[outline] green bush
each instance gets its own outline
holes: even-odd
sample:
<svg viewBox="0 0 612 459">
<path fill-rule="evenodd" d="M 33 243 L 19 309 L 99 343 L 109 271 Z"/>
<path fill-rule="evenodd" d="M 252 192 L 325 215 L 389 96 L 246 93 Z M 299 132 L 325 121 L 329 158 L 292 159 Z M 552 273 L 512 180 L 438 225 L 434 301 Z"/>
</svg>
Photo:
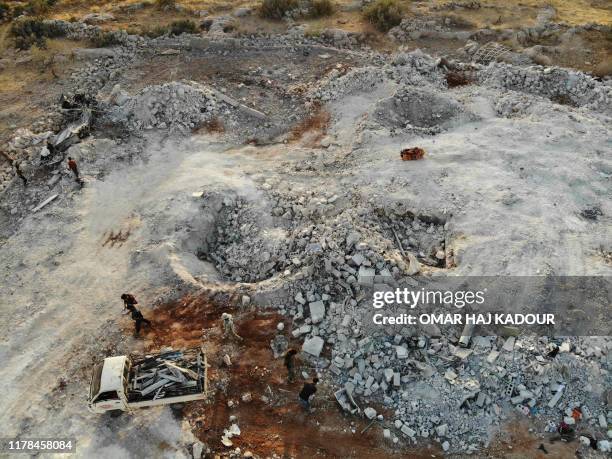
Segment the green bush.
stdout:
<svg viewBox="0 0 612 459">
<path fill-rule="evenodd" d="M 287 12 L 297 8 L 298 4 L 298 0 L 262 0 L 259 9 L 260 15 L 265 18 L 279 20 L 283 18 Z"/>
<path fill-rule="evenodd" d="M 180 35 L 186 33 L 194 34 L 198 32 L 198 28 L 195 22 L 191 20 L 180 20 L 171 22 L 169 31 L 171 35 Z"/>
<path fill-rule="evenodd" d="M 168 26 L 163 26 L 157 25 L 159 26 L 149 27 L 143 27 L 141 30 L 140 34 L 147 37 L 152 38 L 157 38 L 164 35 L 169 34 L 169 30 Z"/>
<path fill-rule="evenodd" d="M 49 12 L 50 8 L 55 2 L 50 2 L 47 0 L 31 0 L 26 4 L 25 10 L 29 15 L 36 16 L 44 16 Z"/>
<path fill-rule="evenodd" d="M 25 9 L 26 8 L 22 5 L 16 5 L 18 6 L 14 6 L 11 13 L 12 18 L 16 18 L 20 16 L 26 12 Z"/>
<path fill-rule="evenodd" d="M 335 4 L 330 0 L 312 0 L 310 10 L 310 17 L 314 18 L 318 18 L 332 15 L 335 11 Z"/>
<path fill-rule="evenodd" d="M 93 47 L 98 48 L 110 47 L 115 46 L 121 44 L 121 42 L 118 38 L 118 35 L 112 32 L 100 31 L 90 39 L 90 42 Z"/>
<path fill-rule="evenodd" d="M 397 0 L 376 0 L 364 9 L 364 17 L 379 30 L 385 32 L 400 24 L 403 16 L 403 11 L 401 6 Z"/>
<path fill-rule="evenodd" d="M 11 11 L 10 7 L 8 3 L 2 2 L 0 2 L 0 22 L 2 22 L 10 19 L 11 17 Z"/>
<path fill-rule="evenodd" d="M 35 45 L 41 48 L 46 48 L 46 38 L 56 38 L 65 36 L 65 31 L 57 24 L 47 22 L 40 18 L 26 18 L 14 22 L 11 27 L 10 34 L 13 38 L 15 46 L 19 49 L 25 50 Z"/>
<path fill-rule="evenodd" d="M 157 9 L 164 10 L 169 10 L 176 9 L 176 0 L 155 0 L 155 6 Z"/>
</svg>

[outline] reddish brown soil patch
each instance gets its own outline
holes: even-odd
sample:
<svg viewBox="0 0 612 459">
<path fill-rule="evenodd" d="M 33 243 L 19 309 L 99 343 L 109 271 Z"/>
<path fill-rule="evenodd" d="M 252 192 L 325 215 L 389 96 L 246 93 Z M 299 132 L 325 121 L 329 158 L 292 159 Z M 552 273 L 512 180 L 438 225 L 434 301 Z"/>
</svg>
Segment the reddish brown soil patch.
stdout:
<svg viewBox="0 0 612 459">
<path fill-rule="evenodd" d="M 217 133 L 225 133 L 225 127 L 222 121 L 219 118 L 215 117 L 201 124 L 194 132 L 195 134 L 202 133 L 214 134 Z"/>
<path fill-rule="evenodd" d="M 568 459 L 577 457 L 575 452 L 579 447 L 579 443 L 577 439 L 569 443 L 560 440 L 556 434 L 547 434 L 545 438 L 538 438 L 528 431 L 530 427 L 535 427 L 526 419 L 517 418 L 510 421 L 498 435 L 492 445 L 483 452 L 483 456 L 488 457 L 496 457 L 511 459 L 520 459 L 524 458 L 543 459 L 553 458 L 557 459 Z M 543 430 L 541 426 L 535 429 L 537 432 Z M 546 452 L 539 448 L 541 444 Z"/>
<path fill-rule="evenodd" d="M 369 424 L 364 420 L 341 413 L 333 397 L 333 391 L 324 380 L 320 382 L 312 414 L 306 414 L 297 403 L 297 395 L 303 381 L 300 375 L 297 382 L 288 385 L 282 359 L 273 359 L 270 343 L 277 332 L 276 327 L 279 322 L 284 322 L 286 336 L 290 336 L 291 325 L 288 320 L 274 312 L 238 309 L 229 301 L 215 302 L 205 295 L 190 295 L 178 301 L 158 307 L 151 316 L 155 326 L 144 334 L 146 349 L 156 349 L 169 345 L 176 348 L 202 345 L 208 354 L 210 399 L 205 402 L 193 402 L 184 407 L 183 414 L 192 425 L 195 435 L 217 452 L 229 452 L 236 447 L 264 456 L 275 453 L 283 457 L 368 457 L 375 458 L 398 457 L 430 457 L 437 450 L 429 449 L 424 453 L 390 450 L 382 436 L 382 428 L 375 424 L 363 434 L 359 433 Z M 237 332 L 243 341 L 223 337 L 220 318 L 223 311 L 234 314 Z M 240 436 L 232 438 L 233 446 L 228 448 L 220 442 L 224 430 L 232 424 L 228 419 L 233 414 L 242 431 Z M 298 373 L 305 371 L 314 376 L 314 370 L 304 362 L 298 362 Z M 232 365 L 229 369 L 224 365 L 222 359 L 226 353 L 231 357 Z M 252 400 L 244 403 L 241 396 L 250 392 Z M 227 406 L 229 401 L 233 401 L 234 407 Z M 351 422 L 355 433 L 351 433 Z"/>
<path fill-rule="evenodd" d="M 451 70 L 446 73 L 446 79 L 448 87 L 451 88 L 467 85 L 473 83 L 473 79 L 465 72 L 455 71 Z"/>
<path fill-rule="evenodd" d="M 314 145 L 321 141 L 327 132 L 331 117 L 329 113 L 318 106 L 312 113 L 293 127 L 290 134 L 290 141 L 297 141 L 305 137 L 308 143 Z"/>
</svg>

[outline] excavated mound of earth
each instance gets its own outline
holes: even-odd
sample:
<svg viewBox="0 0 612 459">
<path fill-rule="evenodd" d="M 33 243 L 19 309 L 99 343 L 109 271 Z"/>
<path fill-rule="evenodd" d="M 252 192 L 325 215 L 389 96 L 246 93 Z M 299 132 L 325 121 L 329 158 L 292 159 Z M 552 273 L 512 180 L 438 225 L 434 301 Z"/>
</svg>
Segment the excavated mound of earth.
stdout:
<svg viewBox="0 0 612 459">
<path fill-rule="evenodd" d="M 304 265 L 323 266 L 331 259 L 342 266 L 347 259 L 356 269 L 364 262 L 387 267 L 391 271 L 397 270 L 394 260 L 397 254 L 412 253 L 422 264 L 443 269 L 447 266 L 445 223 L 436 218 L 416 215 L 407 211 L 400 215 L 393 211 L 381 208 L 372 210 L 367 220 L 347 209 L 334 209 L 335 217 L 327 217 L 316 212 L 294 215 L 291 211 L 292 206 L 286 202 L 287 210 L 277 207 L 271 210 L 260 201 L 255 202 L 228 194 L 223 200 L 217 199 L 218 208 L 213 228 L 195 252 L 199 258 L 213 264 L 224 279 L 236 282 L 261 282 Z M 355 244 L 362 234 L 371 242 L 363 247 Z M 338 257 L 331 254 L 338 252 Z"/>
<path fill-rule="evenodd" d="M 456 121 L 464 114 L 463 106 L 451 97 L 428 89 L 416 88 L 410 88 L 399 91 L 391 97 L 381 100 L 377 105 L 375 110 L 377 121 L 386 126 L 398 128 L 404 128 L 412 126 L 420 128 L 431 128 L 435 127 L 444 128 Z"/>
</svg>

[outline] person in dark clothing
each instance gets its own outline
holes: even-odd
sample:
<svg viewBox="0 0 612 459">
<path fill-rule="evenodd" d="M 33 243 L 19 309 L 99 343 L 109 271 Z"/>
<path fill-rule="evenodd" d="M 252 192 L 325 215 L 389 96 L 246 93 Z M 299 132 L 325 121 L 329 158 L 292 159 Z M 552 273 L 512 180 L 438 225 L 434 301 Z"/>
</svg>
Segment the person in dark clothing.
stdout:
<svg viewBox="0 0 612 459">
<path fill-rule="evenodd" d="M 298 351 L 292 348 L 287 351 L 284 357 L 284 364 L 287 369 L 288 375 L 288 382 L 292 383 L 295 379 L 295 357 Z"/>
<path fill-rule="evenodd" d="M 132 320 L 134 320 L 135 324 L 135 336 L 138 336 L 143 323 L 151 328 L 151 322 L 143 317 L 142 313 L 133 305 L 128 305 L 127 308 L 131 315 Z"/>
<path fill-rule="evenodd" d="M 78 167 L 76 162 L 72 157 L 68 157 L 68 165 L 69 169 L 73 172 L 77 181 L 78 182 L 80 178 L 79 175 Z"/>
<path fill-rule="evenodd" d="M 131 294 L 127 293 L 125 293 L 121 295 L 121 299 L 123 300 L 124 304 L 124 308 L 129 308 L 129 306 L 134 306 L 139 303 L 138 302 L 135 297 Z"/>
<path fill-rule="evenodd" d="M 305 383 L 302 389 L 299 394 L 298 399 L 299 402 L 302 407 L 309 412 L 311 411 L 310 400 L 317 390 L 316 385 L 319 381 L 318 378 L 313 378 L 312 383 Z"/>
<path fill-rule="evenodd" d="M 20 166 L 20 163 L 16 161 L 13 163 L 13 167 L 14 165 L 16 175 L 21 179 L 24 185 L 26 188 L 28 183 L 26 177 L 24 176 Z"/>
</svg>

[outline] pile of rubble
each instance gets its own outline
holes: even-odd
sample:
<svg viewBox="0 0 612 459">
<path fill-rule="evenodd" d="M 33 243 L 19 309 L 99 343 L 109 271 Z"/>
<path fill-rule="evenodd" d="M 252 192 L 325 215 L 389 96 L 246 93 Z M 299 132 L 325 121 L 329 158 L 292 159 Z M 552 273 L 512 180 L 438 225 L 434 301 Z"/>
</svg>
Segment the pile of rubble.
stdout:
<svg viewBox="0 0 612 459">
<path fill-rule="evenodd" d="M 270 199 L 272 209 L 257 208 L 240 198 L 226 199 L 218 215 L 216 231 L 207 245 L 201 249 L 200 256 L 211 261 L 224 276 L 236 282 L 256 282 L 276 276 L 289 277 L 298 272 L 305 273 L 323 283 L 320 287 L 327 293 L 338 290 L 349 291 L 363 283 L 369 283 L 376 274 L 391 277 L 417 272 L 421 263 L 434 268 L 446 266 L 444 218 L 430 216 L 416 216 L 406 208 L 386 209 L 377 207 L 375 203 L 361 203 L 354 208 L 346 208 L 346 203 L 358 199 L 350 195 L 316 195 L 282 191 L 265 183 L 265 189 Z M 415 252 L 408 263 L 402 260 L 402 253 Z"/>
<path fill-rule="evenodd" d="M 131 380 L 134 386 L 130 387 L 129 401 L 155 400 L 169 396 L 179 396 L 203 391 L 199 386 L 204 363 L 200 358 L 200 354 L 193 350 L 185 350 L 183 351 L 170 351 L 154 357 L 145 357 L 134 361 L 132 367 L 133 376 Z"/>
<path fill-rule="evenodd" d="M 182 83 L 173 82 L 160 85 L 146 87 L 131 97 L 118 86 L 114 87 L 110 97 L 112 107 L 107 116 L 111 122 L 129 126 L 130 131 L 139 131 L 143 129 L 175 129 L 186 132 L 194 128 L 203 122 L 212 118 L 217 108 L 217 104 L 210 94 L 197 87 Z"/>
<path fill-rule="evenodd" d="M 393 442 L 416 442 L 420 439 L 435 439 L 448 451 L 476 451 L 489 442 L 491 433 L 514 414 L 533 418 L 542 425 L 578 422 L 594 429 L 606 429 L 612 418 L 610 358 L 611 338 L 575 338 L 557 339 L 529 336 L 503 338 L 487 336 L 460 342 L 461 330 L 443 333 L 436 327 L 418 330 L 404 327 L 372 328 L 367 320 L 372 298 L 367 293 L 375 286 L 417 286 L 424 281 L 412 276 L 417 272 L 436 272 L 452 263 L 452 254 L 447 250 L 448 238 L 444 218 L 434 215 L 418 215 L 402 206 L 383 209 L 349 194 L 301 193 L 271 182 L 264 182 L 261 187 L 270 205 L 255 206 L 240 198 L 226 199 L 219 214 L 216 235 L 203 254 L 229 279 L 244 283 L 278 278 L 291 299 L 284 297 L 277 302 L 279 312 L 293 318 L 292 338 L 303 340 L 302 350 L 320 373 L 328 373 L 339 389 L 336 394 L 339 403 L 353 413 L 361 411 L 370 419 L 379 419 L 385 425 L 385 436 Z M 374 402 L 381 403 L 395 413 L 387 420 L 370 405 Z M 582 414 L 581 421 L 572 420 L 571 413 L 578 408 Z M 323 348 L 330 347 L 331 357 L 323 357 Z M 270 344 L 275 350 L 280 344 L 274 341 Z"/>
<path fill-rule="evenodd" d="M 460 118 L 465 121 L 475 118 L 465 111 L 462 104 L 440 91 L 426 88 L 403 87 L 391 97 L 381 100 L 377 105 L 375 111 L 377 121 L 382 125 L 392 129 L 409 130 L 430 135 L 437 134 L 450 125 L 456 125 Z"/>
</svg>

